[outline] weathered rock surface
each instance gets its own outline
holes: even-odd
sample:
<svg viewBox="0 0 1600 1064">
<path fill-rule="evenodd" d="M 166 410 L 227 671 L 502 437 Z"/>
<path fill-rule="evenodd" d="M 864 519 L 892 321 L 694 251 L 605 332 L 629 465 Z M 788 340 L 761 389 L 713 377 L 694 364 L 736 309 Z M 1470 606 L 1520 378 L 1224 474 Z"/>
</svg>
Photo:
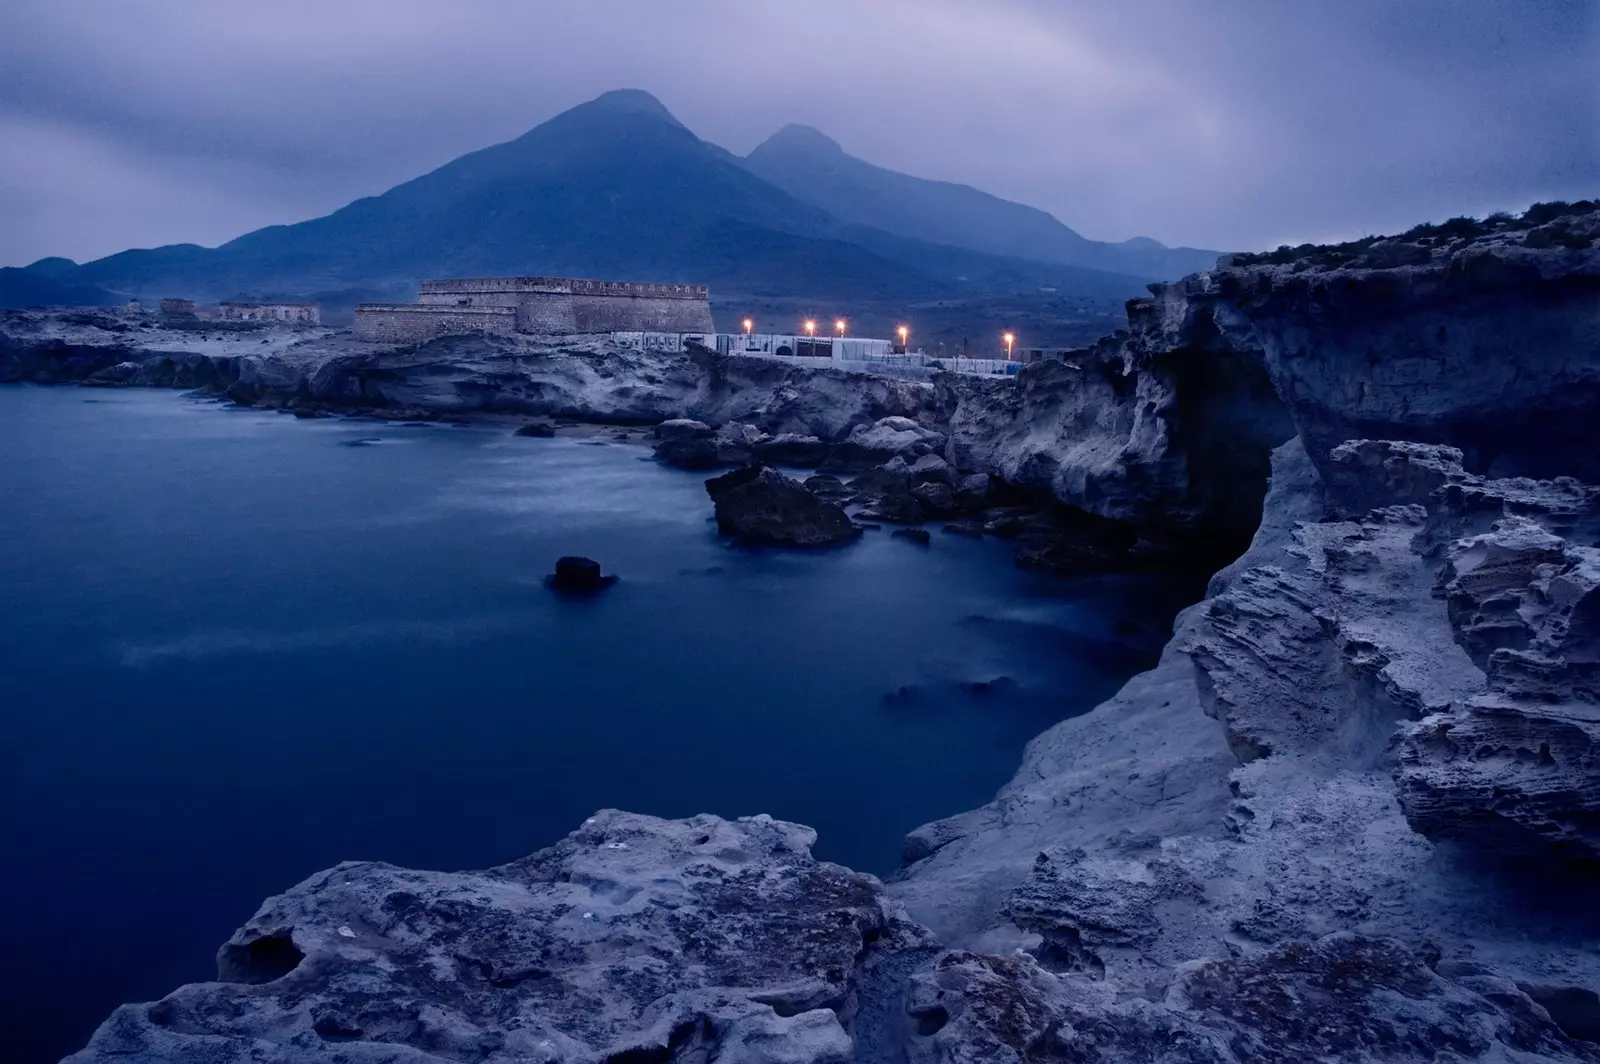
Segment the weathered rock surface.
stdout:
<svg viewBox="0 0 1600 1064">
<path fill-rule="evenodd" d="M 1593 904 L 1600 818 L 1596 670 L 1600 663 L 1600 464 L 1592 435 L 1600 413 L 1600 215 L 1588 206 L 1326 248 L 1241 257 L 1130 305 L 1130 333 L 1000 382 L 951 375 L 902 391 L 723 362 L 705 353 L 647 364 L 462 342 L 318 364 L 306 401 L 425 408 L 442 397 L 477 409 L 596 410 L 622 421 L 694 415 L 742 448 L 783 432 L 841 442 L 827 465 L 866 467 L 850 485 L 859 503 L 921 519 L 933 508 L 913 490 L 942 487 L 959 507 L 979 492 L 955 473 L 987 474 L 986 503 L 1030 487 L 1066 506 L 986 510 L 984 529 L 1017 539 L 1027 561 L 1063 569 L 1252 538 L 1179 622 L 1160 663 L 1095 710 L 1037 736 L 1015 778 L 987 805 L 913 830 L 887 902 L 875 881 L 810 861 L 804 829 L 754 822 L 625 820 L 630 835 L 585 834 L 506 869 L 448 877 L 344 865 L 275 900 L 222 951 L 219 982 L 118 1011 L 79 1060 L 272 1060 L 919 1061 L 1600 1061 L 1600 913 Z M 775 471 L 752 466 L 707 483 L 726 528 L 762 535 L 858 535 L 841 509 Z M 215 372 L 246 399 L 283 394 L 246 358 Z M 130 359 L 66 350 L 86 375 Z M 41 358 L 37 344 L 0 362 L 24 374 Z"/>
<path fill-rule="evenodd" d="M 668 821 L 607 810 L 555 846 L 497 869 L 455 874 L 411 871 L 377 863 L 343 863 L 270 900 L 218 953 L 218 981 L 186 986 L 154 1004 L 125 1006 L 108 1019 L 72 1064 L 114 1060 L 131 1064 L 342 1062 L 610 1062 L 658 1060 L 842 1064 L 853 1059 L 853 1045 L 895 1038 L 879 1001 L 881 956 L 927 952 L 927 937 L 886 900 L 876 879 L 811 858 L 812 831 L 765 817 Z"/>
<path fill-rule="evenodd" d="M 1419 832 L 1405 774 L 1430 771 L 1441 782 L 1460 777 L 1409 762 L 1396 737 L 1458 712 L 1492 682 L 1461 646 L 1445 600 L 1435 595 L 1435 536 L 1453 542 L 1445 521 L 1487 522 L 1489 486 L 1451 469 L 1428 503 L 1382 507 L 1353 520 L 1329 520 L 1320 476 L 1295 440 L 1279 450 L 1262 526 L 1249 553 L 1213 579 L 1210 600 L 1185 612 L 1158 669 L 1132 680 L 1110 703 L 1035 738 L 1015 779 L 988 806 L 919 828 L 906 841 L 908 868 L 889 890 L 950 946 L 996 955 L 1021 947 L 1030 959 L 962 965 L 989 995 L 1031 1018 L 1010 1036 L 1015 1059 L 1087 1025 L 1120 1049 L 1057 1048 L 1063 1059 L 1313 1059 L 1333 1053 L 1307 1025 L 1286 1029 L 1249 1002 L 1257 989 L 1297 1019 L 1308 1001 L 1329 1002 L 1328 1029 L 1345 1031 L 1348 1060 L 1432 1059 L 1448 1050 L 1467 1060 L 1594 1059 L 1584 1004 L 1600 985 L 1600 929 L 1584 877 L 1521 873 L 1516 860 L 1485 869 L 1486 836 L 1462 830 L 1444 851 Z M 1444 798 L 1460 812 L 1494 792 L 1496 815 L 1533 821 L 1560 808 L 1570 826 L 1585 815 L 1585 793 L 1534 788 L 1535 780 L 1593 780 L 1593 770 L 1570 760 L 1554 775 L 1537 776 L 1537 758 L 1485 757 L 1482 778 Z M 1450 1039 L 1430 1045 L 1395 1037 L 1437 1009 L 1456 1018 Z M 959 1026 L 961 997 L 946 1003 L 949 1059 L 992 1036 Z M 1223 981 L 1196 1016 L 1189 981 L 1205 969 Z M 1513 482 L 1524 509 L 1542 492 L 1532 482 Z M 1448 468 L 1450 455 L 1438 448 L 1412 457 Z M 1339 942 L 1355 943 L 1342 960 L 1320 953 Z M 1402 970 L 1418 989 L 1394 996 Z M 1569 503 L 1585 492 L 1555 485 Z M 1392 973 L 1367 984 L 1368 966 Z"/>
<path fill-rule="evenodd" d="M 838 545 L 857 538 L 862 533 L 841 507 L 807 490 L 802 484 L 769 467 L 751 466 L 711 479 L 705 485 L 713 501 L 718 530 L 750 545 L 821 547 Z"/>
<path fill-rule="evenodd" d="M 925 426 L 905 416 L 883 417 L 870 425 L 858 425 L 836 449 L 833 463 L 842 469 L 880 464 L 898 456 L 910 462 L 943 449 L 946 438 L 944 433 Z"/>
<path fill-rule="evenodd" d="M 1398 778 L 1408 819 L 1419 832 L 1525 861 L 1564 860 L 1600 863 L 1600 549 L 1588 544 L 1600 519 L 1600 492 L 1572 482 L 1487 481 L 1455 472 L 1430 531 L 1431 540 L 1480 526 L 1498 502 L 1500 511 L 1489 530 L 1445 542 L 1437 584 L 1455 640 L 1487 675 L 1484 688 L 1428 717 L 1406 732 Z"/>
<path fill-rule="evenodd" d="M 912 1039 L 908 1060 L 947 1063 L 1070 1061 L 1085 1064 L 1235 1064 L 1242 1061 L 1287 1064 L 1326 1060 L 1427 1064 L 1440 1061 L 1600 1060 L 1600 1047 L 1574 1040 L 1555 1027 L 1545 1010 L 1512 983 L 1475 973 L 1448 980 L 1395 941 L 1341 933 L 1315 942 L 1294 943 L 1249 957 L 1211 960 L 1182 972 L 1168 986 L 1120 999 L 1106 985 L 1052 972 L 1024 953 L 1002 958 L 961 951 L 943 954 L 929 972 L 916 976 L 908 1006 L 923 1036 Z"/>
</svg>

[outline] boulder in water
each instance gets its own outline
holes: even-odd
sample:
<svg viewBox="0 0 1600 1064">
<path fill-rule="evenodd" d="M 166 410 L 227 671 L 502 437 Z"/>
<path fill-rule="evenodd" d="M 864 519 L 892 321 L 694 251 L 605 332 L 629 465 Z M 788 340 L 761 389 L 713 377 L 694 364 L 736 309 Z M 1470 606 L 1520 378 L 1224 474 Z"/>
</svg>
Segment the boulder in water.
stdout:
<svg viewBox="0 0 1600 1064">
<path fill-rule="evenodd" d="M 769 467 L 749 466 L 706 481 L 706 488 L 714 503 L 719 532 L 751 544 L 802 547 L 827 547 L 855 540 L 861 533 L 841 507 L 817 497 L 800 483 Z"/>
<path fill-rule="evenodd" d="M 559 592 L 585 594 L 600 591 L 614 584 L 618 578 L 614 575 L 602 575 L 601 564 L 591 559 L 580 556 L 564 556 L 557 560 L 554 573 L 546 578 L 546 586 Z"/>
<path fill-rule="evenodd" d="M 547 438 L 554 437 L 555 432 L 554 426 L 547 422 L 533 422 L 518 428 L 513 435 L 520 437 Z"/>
</svg>

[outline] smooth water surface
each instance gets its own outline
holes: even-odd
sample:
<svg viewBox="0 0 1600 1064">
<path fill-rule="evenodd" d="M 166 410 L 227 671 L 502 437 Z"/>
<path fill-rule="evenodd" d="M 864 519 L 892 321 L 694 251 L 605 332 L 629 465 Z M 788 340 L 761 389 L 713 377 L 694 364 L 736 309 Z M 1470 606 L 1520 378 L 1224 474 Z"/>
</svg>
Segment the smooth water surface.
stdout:
<svg viewBox="0 0 1600 1064">
<path fill-rule="evenodd" d="M 931 550 L 872 531 L 858 544 L 826 554 L 730 550 L 715 534 L 701 476 L 662 468 L 638 445 L 513 438 L 505 428 L 412 427 L 349 421 L 303 421 L 155 392 L 7 387 L 0 391 L 0 905 L 5 914 L 0 1024 L 7 1061 L 49 1060 L 78 1047 L 117 1002 L 157 998 L 180 983 L 214 977 L 213 951 L 266 897 L 341 859 L 374 859 L 428 868 L 489 867 L 555 842 L 601 806 L 665 815 L 767 813 L 816 827 L 818 855 L 882 874 L 894 869 L 906 830 L 986 801 L 1015 769 L 1025 741 L 1058 719 L 1086 710 L 1151 661 L 1182 592 L 1152 579 L 1055 580 L 1014 569 L 1007 546 L 937 534 Z M 561 600 L 541 580 L 564 553 L 590 554 L 624 579 L 600 598 Z M 1005 676 L 1016 687 L 976 694 L 961 685 Z"/>
</svg>

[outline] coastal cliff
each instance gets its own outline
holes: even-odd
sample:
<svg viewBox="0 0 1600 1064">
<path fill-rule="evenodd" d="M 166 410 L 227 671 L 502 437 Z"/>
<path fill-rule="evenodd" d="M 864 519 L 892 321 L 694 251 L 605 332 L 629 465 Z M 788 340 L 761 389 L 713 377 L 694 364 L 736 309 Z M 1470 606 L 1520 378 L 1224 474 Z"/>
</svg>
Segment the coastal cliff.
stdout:
<svg viewBox="0 0 1600 1064">
<path fill-rule="evenodd" d="M 608 811 L 529 859 L 479 873 L 412 872 L 374 864 L 343 864 L 270 900 L 219 952 L 219 979 L 117 1011 L 73 1061 L 1115 1061 L 1600 1061 L 1600 923 L 1591 904 L 1600 861 L 1600 498 L 1594 432 L 1600 405 L 1600 214 L 1586 205 L 1345 245 L 1239 258 L 1131 303 L 1128 332 L 1004 383 L 942 377 L 931 385 L 772 367 L 733 372 L 707 354 L 628 367 L 614 354 L 553 374 L 454 349 L 311 358 L 292 391 L 261 383 L 258 396 L 383 407 L 443 394 L 618 417 L 686 417 L 845 440 L 874 420 L 899 415 L 944 439 L 943 460 L 1105 519 L 1248 545 L 1180 619 L 1159 664 L 1088 715 L 1061 722 L 1031 742 L 1017 775 L 987 806 L 914 830 L 889 884 L 811 859 L 808 829 L 764 819 L 663 821 Z"/>
</svg>

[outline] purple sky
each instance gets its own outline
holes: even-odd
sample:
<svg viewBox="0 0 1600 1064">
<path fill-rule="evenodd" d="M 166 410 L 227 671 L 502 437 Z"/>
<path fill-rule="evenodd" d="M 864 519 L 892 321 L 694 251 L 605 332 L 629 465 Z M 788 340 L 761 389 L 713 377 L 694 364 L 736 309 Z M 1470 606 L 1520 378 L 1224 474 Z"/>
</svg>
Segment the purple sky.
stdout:
<svg viewBox="0 0 1600 1064">
<path fill-rule="evenodd" d="M 1238 249 L 1389 231 L 1426 220 L 1600 193 L 1600 0 L 1106 0 L 808 0 L 784 3 L 749 0 L 274 0 L 7 0 L 0 8 L 0 264 L 21 264 L 51 253 L 85 260 L 126 248 L 184 241 L 214 244 L 263 225 L 311 218 L 525 129 L 609 88 L 650 90 L 698 135 L 742 154 L 788 121 L 814 125 L 866 160 L 922 176 L 959 181 L 1046 209 L 1087 236 Z"/>
</svg>

